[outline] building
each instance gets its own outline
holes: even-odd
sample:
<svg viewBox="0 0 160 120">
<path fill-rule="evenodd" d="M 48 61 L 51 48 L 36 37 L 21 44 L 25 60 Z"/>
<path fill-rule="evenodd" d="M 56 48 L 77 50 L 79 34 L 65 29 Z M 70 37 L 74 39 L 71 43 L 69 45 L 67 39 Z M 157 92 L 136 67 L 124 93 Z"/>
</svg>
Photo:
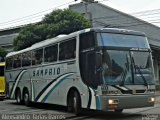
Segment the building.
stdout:
<svg viewBox="0 0 160 120">
<path fill-rule="evenodd" d="M 16 36 L 17 36 L 20 29 L 20 27 L 15 27 L 15 28 L 1 29 L 0 32 L 0 46 L 5 49 L 5 50 L 9 52 L 12 51 L 13 51 L 13 41 Z"/>
<path fill-rule="evenodd" d="M 105 27 L 118 28 L 134 30 L 139 31 L 145 32 L 148 38 L 149 42 L 149 43 L 151 47 L 153 56 L 154 64 L 155 78 L 157 86 L 157 90 L 158 88 L 160 91 L 160 54 L 159 56 L 160 48 L 160 27 L 158 27 L 154 25 L 142 20 L 127 14 L 112 8 L 100 3 L 96 2 L 93 1 L 95 0 L 83 0 L 83 2 L 69 6 L 70 8 L 70 9 L 74 10 L 83 14 L 90 19 L 91 23 L 92 23 L 92 27 Z"/>
</svg>

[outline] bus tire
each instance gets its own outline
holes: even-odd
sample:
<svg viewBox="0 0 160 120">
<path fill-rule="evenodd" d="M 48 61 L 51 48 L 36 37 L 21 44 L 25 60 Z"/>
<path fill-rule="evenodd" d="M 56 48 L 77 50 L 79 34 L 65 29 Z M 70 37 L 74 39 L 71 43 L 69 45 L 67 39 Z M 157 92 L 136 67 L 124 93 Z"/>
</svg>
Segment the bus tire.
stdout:
<svg viewBox="0 0 160 120">
<path fill-rule="evenodd" d="M 79 115 L 81 112 L 81 101 L 79 93 L 76 91 L 71 91 L 68 97 L 67 105 L 68 109 L 69 112 L 73 112 L 77 115 Z"/>
<path fill-rule="evenodd" d="M 26 89 L 23 94 L 23 97 L 24 103 L 26 106 L 30 106 L 29 93 L 27 89 Z"/>
<path fill-rule="evenodd" d="M 17 105 L 18 104 L 22 104 L 21 93 L 20 89 L 17 89 L 15 98 L 16 98 Z"/>
<path fill-rule="evenodd" d="M 69 92 L 67 99 L 67 106 L 68 112 L 73 112 L 73 95 L 74 91 L 73 90 Z"/>
<path fill-rule="evenodd" d="M 81 110 L 81 103 L 80 94 L 79 96 L 78 92 L 75 91 L 74 93 L 73 102 L 74 113 L 77 115 L 80 114 Z"/>
<path fill-rule="evenodd" d="M 115 109 L 115 112 L 118 113 L 122 113 L 123 111 L 123 109 Z"/>
</svg>

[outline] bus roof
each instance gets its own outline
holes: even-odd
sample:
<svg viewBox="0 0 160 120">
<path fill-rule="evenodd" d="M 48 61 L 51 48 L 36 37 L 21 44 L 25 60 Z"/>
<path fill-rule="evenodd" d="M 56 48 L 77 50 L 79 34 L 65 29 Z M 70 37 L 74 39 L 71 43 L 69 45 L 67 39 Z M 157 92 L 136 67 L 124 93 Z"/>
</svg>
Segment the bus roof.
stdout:
<svg viewBox="0 0 160 120">
<path fill-rule="evenodd" d="M 111 33 L 120 34 L 127 34 L 141 36 L 145 36 L 145 33 L 144 32 L 129 30 L 125 29 L 113 28 L 91 28 L 90 31 L 99 32 Z"/>
<path fill-rule="evenodd" d="M 130 30 L 123 29 L 113 28 L 89 28 L 87 29 L 82 30 L 75 32 L 71 33 L 67 35 L 59 35 L 53 38 L 45 40 L 44 41 L 33 44 L 32 46 L 22 50 L 18 51 L 16 51 L 8 53 L 6 57 L 8 57 L 21 53 L 26 52 L 31 50 L 40 48 L 41 47 L 56 43 L 64 40 L 64 38 L 67 39 L 72 38 L 80 34 L 82 34 L 88 32 L 103 32 L 108 33 L 123 34 L 128 34 L 133 35 L 144 36 L 146 35 L 142 32 Z"/>
</svg>

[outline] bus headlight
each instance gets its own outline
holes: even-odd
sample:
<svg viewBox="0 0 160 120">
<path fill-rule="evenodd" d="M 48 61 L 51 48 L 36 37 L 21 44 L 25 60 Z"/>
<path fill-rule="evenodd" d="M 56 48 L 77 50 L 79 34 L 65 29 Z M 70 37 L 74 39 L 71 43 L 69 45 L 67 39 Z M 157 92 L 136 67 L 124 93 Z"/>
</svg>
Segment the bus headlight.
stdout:
<svg viewBox="0 0 160 120">
<path fill-rule="evenodd" d="M 118 104 L 118 100 L 116 99 L 108 99 L 108 107 L 109 109 L 113 109 L 117 108 Z"/>
<path fill-rule="evenodd" d="M 114 99 L 109 99 L 108 102 L 109 105 L 117 105 L 118 104 L 118 100 Z"/>
<path fill-rule="evenodd" d="M 155 97 L 150 97 L 149 99 L 148 97 L 148 102 L 155 102 Z"/>
</svg>

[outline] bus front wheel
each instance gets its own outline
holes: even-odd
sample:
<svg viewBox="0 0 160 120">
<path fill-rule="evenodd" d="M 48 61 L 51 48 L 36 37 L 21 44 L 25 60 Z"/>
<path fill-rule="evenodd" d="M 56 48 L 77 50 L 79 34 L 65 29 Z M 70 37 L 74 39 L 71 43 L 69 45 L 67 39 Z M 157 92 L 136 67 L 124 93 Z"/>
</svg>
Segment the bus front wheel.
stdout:
<svg viewBox="0 0 160 120">
<path fill-rule="evenodd" d="M 78 92 L 76 91 L 75 91 L 71 92 L 71 94 L 69 95 L 68 104 L 68 110 L 69 112 L 73 112 L 77 115 L 80 114 L 81 110 L 81 105 L 80 96 Z"/>
<path fill-rule="evenodd" d="M 28 90 L 25 90 L 23 94 L 23 97 L 24 103 L 26 106 L 30 106 L 29 94 Z"/>
</svg>

